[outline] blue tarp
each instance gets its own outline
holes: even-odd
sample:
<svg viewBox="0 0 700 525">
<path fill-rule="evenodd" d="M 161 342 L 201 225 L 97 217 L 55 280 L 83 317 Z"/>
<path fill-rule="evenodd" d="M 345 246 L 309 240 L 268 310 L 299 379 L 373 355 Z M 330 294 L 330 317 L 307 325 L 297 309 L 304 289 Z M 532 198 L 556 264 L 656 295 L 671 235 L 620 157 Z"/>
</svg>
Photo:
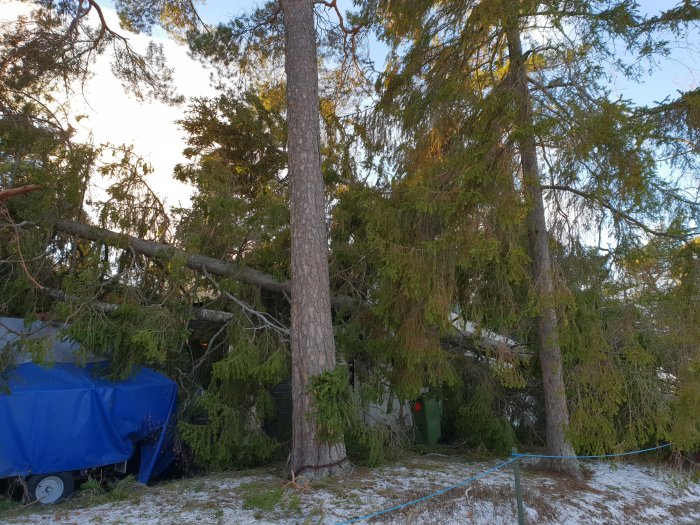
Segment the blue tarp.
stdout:
<svg viewBox="0 0 700 525">
<path fill-rule="evenodd" d="M 85 367 L 70 363 L 58 363 L 50 367 L 29 363 L 24 363 L 3 373 L 3 377 L 10 389 L 10 393 L 0 393 L 0 478 L 76 470 L 105 466 L 131 459 L 138 446 L 141 450 L 138 480 L 146 484 L 152 476 L 161 472 L 173 461 L 172 434 L 178 387 L 173 381 L 148 368 L 140 368 L 127 380 L 114 382 L 100 376 L 98 369 L 105 364 L 90 363 Z"/>
</svg>

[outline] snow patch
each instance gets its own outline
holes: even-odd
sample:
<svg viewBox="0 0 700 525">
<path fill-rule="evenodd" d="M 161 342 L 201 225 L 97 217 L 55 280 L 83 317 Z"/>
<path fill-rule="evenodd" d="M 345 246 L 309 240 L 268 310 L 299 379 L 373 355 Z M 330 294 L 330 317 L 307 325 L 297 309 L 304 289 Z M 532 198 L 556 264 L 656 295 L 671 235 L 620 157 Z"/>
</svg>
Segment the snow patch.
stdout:
<svg viewBox="0 0 700 525">
<path fill-rule="evenodd" d="M 17 516 L 9 516 L 1 523 L 53 525 L 70 523 L 76 525 L 111 524 L 136 525 L 147 524 L 172 525 L 187 524 L 208 525 L 231 524 L 244 525 L 319 524 L 332 525 L 404 503 L 456 484 L 495 465 L 498 461 L 472 461 L 458 457 L 415 456 L 398 463 L 373 470 L 358 468 L 348 477 L 313 485 L 301 492 L 286 486 L 287 496 L 298 495 L 298 505 L 280 505 L 272 511 L 244 507 L 244 498 L 252 491 L 261 493 L 285 486 L 286 481 L 267 473 L 240 474 L 232 473 L 175 481 L 147 488 L 139 500 L 106 504 L 82 509 L 73 509 L 60 506 Z M 521 469 L 526 515 L 530 523 L 599 525 L 633 523 L 690 525 L 700 523 L 700 486 L 678 473 L 659 465 L 603 462 L 589 462 L 585 464 L 590 475 L 587 481 L 579 482 L 539 469 L 534 460 L 524 460 Z M 512 470 L 509 465 L 488 476 L 439 496 L 375 518 L 369 522 L 390 525 L 408 524 L 454 525 L 467 523 L 481 525 L 517 522 Z"/>
</svg>

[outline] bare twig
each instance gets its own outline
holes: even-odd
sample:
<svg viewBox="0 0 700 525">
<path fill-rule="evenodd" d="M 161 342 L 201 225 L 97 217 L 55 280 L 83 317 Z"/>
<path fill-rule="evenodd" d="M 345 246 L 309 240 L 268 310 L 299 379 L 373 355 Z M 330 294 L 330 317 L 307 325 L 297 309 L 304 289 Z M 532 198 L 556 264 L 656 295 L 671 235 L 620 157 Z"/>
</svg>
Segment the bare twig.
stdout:
<svg viewBox="0 0 700 525">
<path fill-rule="evenodd" d="M 597 203 L 608 210 L 615 215 L 634 225 L 650 235 L 665 237 L 681 240 L 685 240 L 689 237 L 696 234 L 696 232 L 692 232 L 683 235 L 670 233 L 667 231 L 658 230 L 651 228 L 642 222 L 636 219 L 629 214 L 621 210 L 612 204 L 607 200 L 590 193 L 572 187 L 570 186 L 553 184 L 551 185 L 543 185 L 540 187 L 544 190 L 566 191 Z"/>
<path fill-rule="evenodd" d="M 20 241 L 21 235 L 19 232 L 20 228 L 16 226 L 10 212 L 2 201 L 3 199 L 32 191 L 42 188 L 37 185 L 28 185 L 23 187 L 6 190 L 4 192 L 0 191 L 0 219 L 3 219 L 14 231 L 11 241 L 15 244 L 18 256 L 18 262 L 26 276 L 38 289 L 44 288 L 34 277 L 29 270 L 22 252 L 21 242 Z"/>
<path fill-rule="evenodd" d="M 247 303 L 236 297 L 228 291 L 222 289 L 217 281 L 211 277 L 211 276 L 204 267 L 203 272 L 206 277 L 219 292 L 237 305 L 246 315 L 249 319 L 254 318 L 258 320 L 261 324 L 257 329 L 267 328 L 271 329 L 280 335 L 283 339 L 288 340 L 290 334 L 289 329 L 272 316 L 264 312 L 260 312 Z"/>
</svg>

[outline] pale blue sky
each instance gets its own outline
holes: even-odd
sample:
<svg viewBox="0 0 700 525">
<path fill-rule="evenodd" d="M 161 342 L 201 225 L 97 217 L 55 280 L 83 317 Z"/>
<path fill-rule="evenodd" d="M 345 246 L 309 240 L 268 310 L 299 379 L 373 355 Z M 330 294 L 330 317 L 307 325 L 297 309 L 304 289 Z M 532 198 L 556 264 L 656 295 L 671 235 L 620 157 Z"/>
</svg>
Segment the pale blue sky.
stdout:
<svg viewBox="0 0 700 525">
<path fill-rule="evenodd" d="M 187 205 L 191 189 L 172 180 L 172 170 L 175 164 L 184 160 L 181 154 L 184 147 L 184 133 L 174 122 L 183 115 L 183 108 L 168 106 L 155 101 L 140 103 L 125 94 L 111 73 L 107 60 L 100 60 L 95 69 L 97 74 L 90 82 L 86 95 L 87 106 L 80 108 L 80 100 L 76 100 L 77 112 L 87 114 L 89 118 L 74 125 L 84 134 L 92 134 L 96 143 L 106 142 L 134 144 L 137 152 L 152 162 L 155 170 L 151 183 L 167 198 L 168 203 Z M 616 92 L 641 104 L 650 104 L 678 91 L 696 88 L 700 83 L 700 35 L 696 31 L 688 44 L 696 48 L 695 54 L 683 49 L 675 50 L 670 60 L 665 61 L 663 67 L 640 85 L 635 84 L 621 78 L 614 81 L 613 86 Z M 169 64 L 175 68 L 175 82 L 180 92 L 187 96 L 210 96 L 215 94 L 209 85 L 207 72 L 187 57 L 185 49 L 166 38 L 162 31 L 154 31 L 155 40 L 164 43 Z M 211 0 L 201 8 L 202 15 L 208 23 L 225 21 L 261 3 L 253 0 Z M 382 69 L 385 47 L 374 39 L 369 44 L 378 69 Z M 663 1 L 641 0 L 642 8 L 650 12 L 675 5 L 675 1 Z M 131 42 L 144 47 L 148 38 L 134 35 Z M 341 7 L 351 7 L 351 0 L 341 0 Z M 109 10 L 110 23 L 116 25 L 115 14 Z M 28 5 L 10 2 L 21 9 L 26 10 Z M 136 128 L 130 123 L 141 122 Z M 112 2 L 102 2 L 106 6 Z"/>
<path fill-rule="evenodd" d="M 686 91 L 700 86 L 700 26 L 699 24 L 682 45 L 674 49 L 671 56 L 666 59 L 660 59 L 662 66 L 646 79 L 642 79 L 638 84 L 619 77 L 614 89 L 626 98 L 630 98 L 641 104 L 651 104 L 669 95 L 673 95 L 679 90 Z M 215 23 L 227 20 L 265 2 L 254 0 L 238 0 L 234 2 L 222 0 L 210 0 L 200 7 L 201 14 L 208 23 Z M 663 10 L 671 8 L 679 3 L 675 0 L 637 0 L 640 12 L 652 16 Z M 386 52 L 386 47 L 375 39 L 370 44 L 372 56 L 377 63 L 376 68 L 381 69 L 383 62 L 382 58 Z M 352 8 L 352 0 L 339 0 L 342 10 Z"/>
<path fill-rule="evenodd" d="M 661 66 L 646 78 L 642 78 L 639 83 L 627 80 L 618 75 L 613 84 L 614 91 L 618 94 L 642 104 L 651 104 L 662 100 L 667 96 L 674 96 L 678 90 L 687 91 L 700 86 L 700 23 L 679 46 L 674 46 L 671 56 L 659 59 Z M 266 3 L 262 0 L 210 0 L 198 6 L 200 14 L 207 23 L 214 24 L 228 20 Z M 678 4 L 677 0 L 637 0 L 640 12 L 652 16 L 662 10 L 668 9 Z M 381 70 L 387 47 L 373 38 L 370 42 L 371 57 L 376 61 L 375 67 Z M 338 0 L 343 11 L 352 8 L 352 0 Z M 155 29 L 154 36 L 166 37 L 161 30 Z M 112 1 L 107 0 L 104 5 L 112 5 Z"/>
</svg>

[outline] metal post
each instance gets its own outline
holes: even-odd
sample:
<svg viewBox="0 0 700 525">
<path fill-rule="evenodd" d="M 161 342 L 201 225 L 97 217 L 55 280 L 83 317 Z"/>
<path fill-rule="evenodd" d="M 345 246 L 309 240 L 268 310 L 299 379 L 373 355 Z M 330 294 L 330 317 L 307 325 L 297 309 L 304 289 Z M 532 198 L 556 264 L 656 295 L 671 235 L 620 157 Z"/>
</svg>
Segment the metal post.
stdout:
<svg viewBox="0 0 700 525">
<path fill-rule="evenodd" d="M 525 525 L 524 507 L 523 503 L 522 494 L 521 484 L 520 480 L 519 457 L 515 456 L 517 453 L 517 447 L 512 447 L 512 453 L 515 458 L 513 462 L 513 466 L 515 485 L 516 499 L 517 503 L 518 521 L 518 525 Z"/>
</svg>

